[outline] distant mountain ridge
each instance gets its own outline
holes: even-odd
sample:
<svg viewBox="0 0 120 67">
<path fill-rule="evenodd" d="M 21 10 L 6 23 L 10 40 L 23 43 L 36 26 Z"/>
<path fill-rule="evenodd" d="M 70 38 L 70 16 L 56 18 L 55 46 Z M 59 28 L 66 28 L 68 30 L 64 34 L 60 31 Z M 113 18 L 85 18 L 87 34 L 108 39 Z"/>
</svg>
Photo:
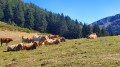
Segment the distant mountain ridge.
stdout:
<svg viewBox="0 0 120 67">
<path fill-rule="evenodd" d="M 100 28 L 105 28 L 108 33 L 110 33 L 112 30 L 115 34 L 117 31 L 120 35 L 120 14 L 115 14 L 117 15 L 107 17 L 99 20 L 95 22 L 94 22 L 91 24 L 90 25 L 92 26 L 96 24 L 98 24 Z"/>
</svg>

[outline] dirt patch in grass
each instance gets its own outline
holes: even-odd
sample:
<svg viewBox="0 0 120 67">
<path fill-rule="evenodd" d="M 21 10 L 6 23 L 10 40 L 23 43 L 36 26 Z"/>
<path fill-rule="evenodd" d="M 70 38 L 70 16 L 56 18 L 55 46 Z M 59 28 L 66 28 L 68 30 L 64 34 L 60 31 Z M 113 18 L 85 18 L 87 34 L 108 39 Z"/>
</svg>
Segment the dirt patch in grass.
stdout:
<svg viewBox="0 0 120 67">
<path fill-rule="evenodd" d="M 36 59 L 32 58 L 30 58 L 26 60 L 26 63 L 31 63 L 36 61 Z"/>
<path fill-rule="evenodd" d="M 11 62 L 13 63 L 9 63 L 8 62 L 7 67 L 14 67 L 12 66 L 19 64 L 15 62 Z"/>
</svg>

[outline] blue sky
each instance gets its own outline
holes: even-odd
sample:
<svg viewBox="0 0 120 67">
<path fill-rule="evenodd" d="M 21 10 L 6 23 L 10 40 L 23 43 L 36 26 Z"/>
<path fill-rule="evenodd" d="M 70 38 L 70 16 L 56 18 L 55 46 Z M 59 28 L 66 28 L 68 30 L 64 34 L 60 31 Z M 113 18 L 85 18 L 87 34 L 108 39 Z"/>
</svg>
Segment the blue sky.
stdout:
<svg viewBox="0 0 120 67">
<path fill-rule="evenodd" d="M 73 20 L 78 19 L 76 20 L 83 22 L 84 24 L 84 22 L 88 24 L 89 24 L 96 21 L 106 17 L 111 16 L 117 14 L 119 14 L 120 12 L 120 0 L 22 0 L 26 3 L 33 3 L 41 8 L 46 9 L 49 11 L 51 11 L 55 13 L 64 13 L 62 14 L 70 16 Z"/>
</svg>

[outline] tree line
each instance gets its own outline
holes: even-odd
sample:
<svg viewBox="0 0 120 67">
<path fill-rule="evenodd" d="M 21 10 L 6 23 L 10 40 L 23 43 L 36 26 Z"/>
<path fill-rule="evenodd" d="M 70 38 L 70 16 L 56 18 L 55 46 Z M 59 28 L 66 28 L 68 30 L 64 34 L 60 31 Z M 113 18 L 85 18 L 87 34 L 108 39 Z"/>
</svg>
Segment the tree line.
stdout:
<svg viewBox="0 0 120 67">
<path fill-rule="evenodd" d="M 104 30 L 106 29 L 100 29 L 98 25 L 95 25 L 92 27 L 86 24 L 82 24 L 84 23 L 78 21 L 77 19 L 75 20 L 72 19 L 68 16 L 64 16 L 63 12 L 62 14 L 51 13 L 53 12 L 48 11 L 45 9 L 43 9 L 31 3 L 25 3 L 21 0 L 0 0 L 0 21 L 3 21 L 11 25 L 14 25 L 19 26 L 25 28 L 36 30 L 42 33 L 49 33 L 54 34 L 65 37 L 66 38 L 70 39 L 83 38 L 92 33 L 97 33 L 98 36 L 106 36 L 108 35 L 106 31 Z"/>
</svg>

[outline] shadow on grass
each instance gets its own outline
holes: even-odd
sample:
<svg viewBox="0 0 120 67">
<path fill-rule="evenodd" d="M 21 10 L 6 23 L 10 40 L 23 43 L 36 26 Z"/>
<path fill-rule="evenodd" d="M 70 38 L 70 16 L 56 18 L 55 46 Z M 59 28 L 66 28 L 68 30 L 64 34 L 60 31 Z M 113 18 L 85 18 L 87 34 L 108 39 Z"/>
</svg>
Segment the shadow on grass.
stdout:
<svg viewBox="0 0 120 67">
<path fill-rule="evenodd" d="M 10 52 L 8 51 L 2 51 L 5 52 Z"/>
</svg>

